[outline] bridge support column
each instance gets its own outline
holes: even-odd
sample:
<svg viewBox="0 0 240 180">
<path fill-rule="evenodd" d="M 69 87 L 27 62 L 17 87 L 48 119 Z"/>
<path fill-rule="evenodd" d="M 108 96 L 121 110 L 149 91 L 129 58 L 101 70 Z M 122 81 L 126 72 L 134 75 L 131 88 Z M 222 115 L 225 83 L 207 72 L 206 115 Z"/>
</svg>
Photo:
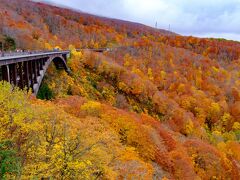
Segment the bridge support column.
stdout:
<svg viewBox="0 0 240 180">
<path fill-rule="evenodd" d="M 33 91 L 33 83 L 34 85 L 33 78 L 34 76 L 32 63 L 34 62 L 30 61 L 28 63 L 29 74 L 30 86 L 32 89 Z"/>
<path fill-rule="evenodd" d="M 40 70 L 43 70 L 44 63 L 44 59 L 40 59 Z"/>
<path fill-rule="evenodd" d="M 17 64 L 11 64 L 9 65 L 10 75 L 10 83 L 16 86 L 17 84 Z"/>
<path fill-rule="evenodd" d="M 20 89 L 23 89 L 24 87 L 24 83 L 23 72 L 24 74 L 23 69 L 23 63 L 21 62 L 19 63 L 18 64 L 18 71 L 19 81 L 19 85 Z"/>
<path fill-rule="evenodd" d="M 36 82 L 37 84 L 37 75 L 38 77 L 37 69 L 37 65 L 36 61 L 32 61 L 32 65 L 34 65 L 32 67 L 34 76 L 33 81 L 33 86 Z"/>
<path fill-rule="evenodd" d="M 2 80 L 9 82 L 10 82 L 10 77 L 9 66 L 7 65 L 5 65 L 1 67 L 2 69 Z"/>
<path fill-rule="evenodd" d="M 67 64 L 67 54 L 63 54 L 62 56 L 64 59 Z"/>
<path fill-rule="evenodd" d="M 44 65 L 47 63 L 48 59 L 49 58 L 44 58 L 43 63 L 44 61 Z"/>
<path fill-rule="evenodd" d="M 28 63 L 26 60 L 23 65 L 24 71 L 24 86 L 28 87 L 27 88 L 28 90 L 30 86 L 28 85 L 30 84 L 29 81 L 29 70 Z"/>
<path fill-rule="evenodd" d="M 40 60 L 37 60 L 36 62 L 37 72 L 37 76 L 40 76 Z"/>
</svg>

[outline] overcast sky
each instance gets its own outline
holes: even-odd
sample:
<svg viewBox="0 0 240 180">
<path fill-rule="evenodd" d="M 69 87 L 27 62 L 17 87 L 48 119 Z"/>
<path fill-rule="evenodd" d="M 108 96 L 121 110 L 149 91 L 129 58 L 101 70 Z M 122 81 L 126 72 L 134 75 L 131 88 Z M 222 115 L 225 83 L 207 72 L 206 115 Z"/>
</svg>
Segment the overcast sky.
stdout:
<svg viewBox="0 0 240 180">
<path fill-rule="evenodd" d="M 228 39 L 239 40 L 240 42 L 240 0 L 49 0 L 57 4 L 63 5 L 86 12 L 98 15 L 137 22 L 139 22 L 151 26 L 155 26 L 156 21 L 160 29 L 168 29 L 170 23 L 171 30 L 177 33 L 185 35 L 191 35 L 205 37 L 223 37 Z"/>
</svg>

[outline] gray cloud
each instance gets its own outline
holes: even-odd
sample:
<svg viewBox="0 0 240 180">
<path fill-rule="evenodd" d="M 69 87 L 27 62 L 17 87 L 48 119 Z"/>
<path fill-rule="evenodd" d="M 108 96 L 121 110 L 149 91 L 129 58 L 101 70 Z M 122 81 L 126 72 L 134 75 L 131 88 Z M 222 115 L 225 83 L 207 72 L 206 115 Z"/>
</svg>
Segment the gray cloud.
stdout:
<svg viewBox="0 0 240 180">
<path fill-rule="evenodd" d="M 154 27 L 156 20 L 159 28 L 167 29 L 170 23 L 172 31 L 185 35 L 193 35 L 205 37 L 224 37 L 229 39 L 240 40 L 240 0 L 164 0 L 67 0 L 50 0 L 53 2 L 59 4 L 68 6 L 76 9 L 95 14 L 110 17 L 127 20 L 138 22 Z"/>
</svg>

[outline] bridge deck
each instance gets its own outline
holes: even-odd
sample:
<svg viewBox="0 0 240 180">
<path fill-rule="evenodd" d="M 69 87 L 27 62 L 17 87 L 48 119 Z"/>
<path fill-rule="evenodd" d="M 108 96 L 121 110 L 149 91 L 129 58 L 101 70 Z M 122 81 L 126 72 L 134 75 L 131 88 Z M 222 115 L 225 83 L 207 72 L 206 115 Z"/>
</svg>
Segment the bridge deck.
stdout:
<svg viewBox="0 0 240 180">
<path fill-rule="evenodd" d="M 40 53 L 26 54 L 22 55 L 22 54 L 11 56 L 12 55 L 1 57 L 0 58 L 0 66 L 3 65 L 4 65 L 15 63 L 19 61 L 17 60 L 22 61 L 34 60 L 35 59 L 47 57 L 53 55 L 57 55 L 68 54 L 71 52 L 69 51 L 59 51 L 55 52 L 46 52 Z"/>
<path fill-rule="evenodd" d="M 51 52 L 35 53 L 24 54 L 16 55 L 12 55 L 14 56 L 8 55 L 9 56 L 0 57 L 0 61 L 8 60 L 17 59 L 29 57 L 33 57 L 42 56 L 48 55 L 63 54 L 67 54 L 71 51 L 59 51 L 55 52 Z"/>
</svg>

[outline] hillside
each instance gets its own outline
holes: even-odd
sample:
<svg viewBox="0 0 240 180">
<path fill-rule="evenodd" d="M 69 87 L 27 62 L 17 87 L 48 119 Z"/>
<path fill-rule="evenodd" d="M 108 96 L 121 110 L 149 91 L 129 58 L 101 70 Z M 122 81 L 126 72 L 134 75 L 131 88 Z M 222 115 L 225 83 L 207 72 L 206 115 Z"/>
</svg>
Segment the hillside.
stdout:
<svg viewBox="0 0 240 180">
<path fill-rule="evenodd" d="M 6 0 L 1 0 L 0 15 L 1 16 L 0 33 L 9 35 L 15 39 L 19 48 L 26 49 L 48 49 L 51 47 L 60 46 L 64 49 L 68 48 L 69 44 L 74 44 L 76 48 L 87 47 L 98 47 L 113 46 L 119 43 L 127 43 L 125 37 L 129 37 L 132 39 L 146 34 L 153 35 L 166 34 L 169 32 L 162 30 L 157 30 L 140 24 L 124 21 L 95 16 L 80 12 L 76 12 L 69 10 L 47 5 L 40 3 L 34 3 L 29 1 L 13 0 L 8 1 Z"/>
<path fill-rule="evenodd" d="M 37 98 L 26 92 L 18 89 L 13 90 L 9 84 L 0 82 L 0 178 L 11 179 L 15 178 L 28 179 L 54 178 L 59 179 L 240 179 L 240 80 L 240 43 L 221 39 L 212 39 L 181 36 L 174 33 L 156 29 L 135 23 L 95 16 L 89 14 L 24 0 L 0 0 L 0 38 L 5 41 L 7 51 L 15 48 L 30 50 L 51 50 L 57 46 L 63 49 L 71 49 L 71 55 L 68 64 L 72 71 L 71 76 L 61 71 L 57 71 L 53 65 L 49 68 Z M 113 50 L 102 53 L 92 52 L 87 50 L 75 51 L 79 48 L 101 48 L 108 47 Z"/>
</svg>

